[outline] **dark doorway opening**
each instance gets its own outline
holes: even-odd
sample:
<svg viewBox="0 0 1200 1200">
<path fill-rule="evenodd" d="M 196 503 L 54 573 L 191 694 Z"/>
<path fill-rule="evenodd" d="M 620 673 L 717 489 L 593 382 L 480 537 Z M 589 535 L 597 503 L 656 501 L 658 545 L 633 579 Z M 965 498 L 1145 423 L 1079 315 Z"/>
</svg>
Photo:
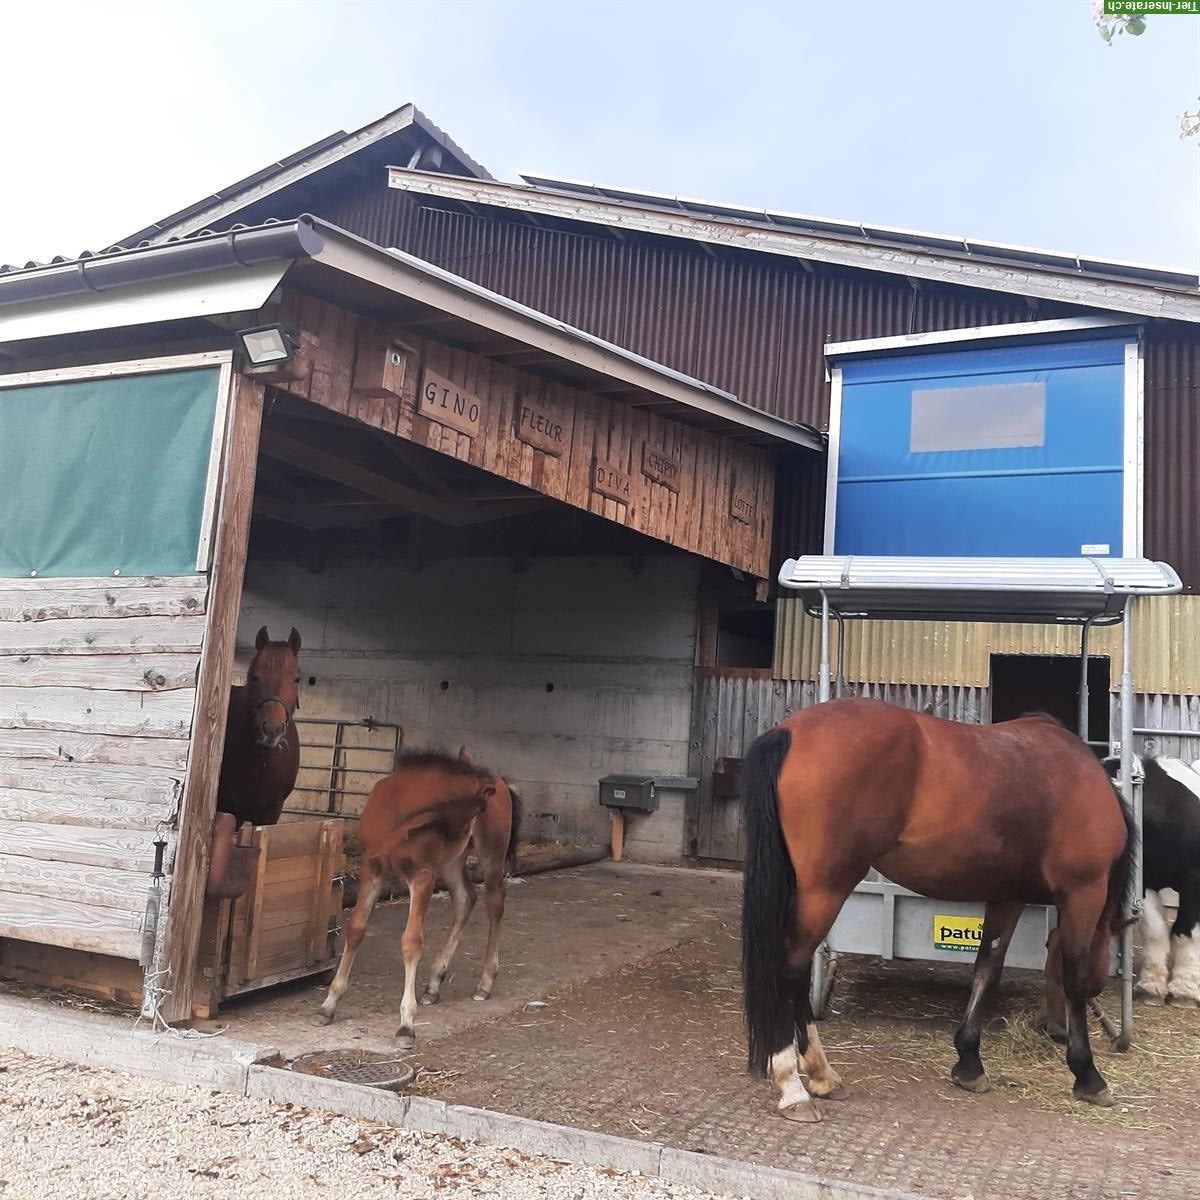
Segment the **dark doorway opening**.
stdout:
<svg viewBox="0 0 1200 1200">
<path fill-rule="evenodd" d="M 1044 712 L 1055 717 L 1073 731 L 1078 729 L 1080 663 L 1078 659 L 1062 656 L 1016 655 L 992 655 L 991 660 L 991 710 L 993 723 L 1009 720 L 1031 712 Z M 1102 656 L 1090 656 L 1088 664 L 1089 714 L 1087 739 L 1099 751 L 1106 752 L 1109 743 L 1110 719 L 1110 659 Z"/>
<path fill-rule="evenodd" d="M 720 667 L 765 669 L 772 667 L 775 615 L 773 607 L 758 605 L 753 609 L 719 609 L 718 616 L 716 658 L 715 665 Z"/>
</svg>

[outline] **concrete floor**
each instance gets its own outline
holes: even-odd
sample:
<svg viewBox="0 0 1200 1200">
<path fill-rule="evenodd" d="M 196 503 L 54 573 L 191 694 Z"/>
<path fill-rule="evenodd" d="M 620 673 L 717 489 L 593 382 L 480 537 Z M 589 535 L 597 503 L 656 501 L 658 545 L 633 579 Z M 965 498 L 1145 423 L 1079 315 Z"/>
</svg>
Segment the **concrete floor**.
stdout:
<svg viewBox="0 0 1200 1200">
<path fill-rule="evenodd" d="M 1192 1147 L 1200 1116 L 1194 1086 L 1200 1071 L 1200 1013 L 1138 1009 L 1143 1049 L 1120 1057 L 1097 1045 L 1097 1058 L 1122 1103 L 1105 1113 L 1072 1104 L 1061 1050 L 1028 1034 L 1028 1019 L 1037 1009 L 1042 979 L 1037 972 L 1009 972 L 983 1048 L 996 1089 L 986 1096 L 969 1096 L 948 1085 L 952 1034 L 969 991 L 970 966 L 846 959 L 821 1037 L 852 1092 L 850 1101 L 824 1105 L 825 1122 L 799 1127 L 776 1117 L 771 1086 L 745 1073 L 738 966 L 739 874 L 660 869 L 608 863 L 532 878 L 510 890 L 502 972 L 490 1003 L 471 1001 L 485 933 L 482 908 L 475 913 L 442 1004 L 421 1010 L 413 1092 L 457 1102 L 947 1200 L 1107 1200 L 1147 1194 L 1158 1200 L 1193 1200 L 1200 1192 L 1200 1165 Z M 318 1029 L 310 1023 L 325 989 L 307 983 L 230 1003 L 220 1015 L 235 1037 L 278 1045 L 287 1057 L 329 1047 L 392 1050 L 401 983 L 398 942 L 406 908 L 402 902 L 377 911 L 336 1024 Z M 429 944 L 436 947 L 449 918 L 444 898 L 433 907 Z"/>
<path fill-rule="evenodd" d="M 511 880 L 501 934 L 501 968 L 491 1001 L 473 1001 L 486 942 L 487 920 L 482 900 L 473 912 L 438 1004 L 418 1010 L 418 1046 L 524 1010 L 550 993 L 656 955 L 707 933 L 736 900 L 741 875 L 729 872 L 675 870 L 605 862 L 587 868 Z M 238 1038 L 277 1046 L 288 1057 L 333 1047 L 392 1051 L 403 985 L 400 939 L 408 913 L 406 900 L 380 904 L 374 912 L 334 1025 L 316 1028 L 312 1022 L 328 988 L 324 981 L 304 981 L 226 1001 L 215 1021 L 201 1024 L 203 1030 L 224 1027 Z M 432 901 L 419 977 L 419 991 L 423 990 L 430 966 L 445 937 L 452 916 L 447 895 L 439 892 Z"/>
</svg>

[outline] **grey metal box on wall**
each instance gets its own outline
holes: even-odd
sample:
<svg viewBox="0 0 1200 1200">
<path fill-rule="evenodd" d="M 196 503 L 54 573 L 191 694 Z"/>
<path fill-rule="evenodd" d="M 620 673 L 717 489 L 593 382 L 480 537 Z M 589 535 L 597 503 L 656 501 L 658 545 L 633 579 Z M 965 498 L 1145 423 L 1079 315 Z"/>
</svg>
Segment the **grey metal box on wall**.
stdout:
<svg viewBox="0 0 1200 1200">
<path fill-rule="evenodd" d="M 606 807 L 652 813 L 658 810 L 658 800 L 654 777 L 628 774 L 612 774 L 599 779 L 600 803 Z"/>
</svg>

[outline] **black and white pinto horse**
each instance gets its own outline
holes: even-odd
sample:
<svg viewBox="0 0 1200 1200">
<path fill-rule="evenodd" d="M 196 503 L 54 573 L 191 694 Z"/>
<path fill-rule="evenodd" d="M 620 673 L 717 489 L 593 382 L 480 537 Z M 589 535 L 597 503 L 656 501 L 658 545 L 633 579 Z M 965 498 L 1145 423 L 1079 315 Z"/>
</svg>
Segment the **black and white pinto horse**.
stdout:
<svg viewBox="0 0 1200 1200">
<path fill-rule="evenodd" d="M 1143 785 L 1143 867 L 1145 902 L 1142 919 L 1143 964 L 1137 983 L 1137 993 L 1147 1003 L 1200 1007 L 1200 770 L 1174 757 L 1141 758 Z M 1161 895 L 1164 888 L 1177 891 L 1179 903 L 1176 921 L 1168 926 Z M 1120 761 L 1110 759 L 1104 764 L 1115 777 Z"/>
</svg>

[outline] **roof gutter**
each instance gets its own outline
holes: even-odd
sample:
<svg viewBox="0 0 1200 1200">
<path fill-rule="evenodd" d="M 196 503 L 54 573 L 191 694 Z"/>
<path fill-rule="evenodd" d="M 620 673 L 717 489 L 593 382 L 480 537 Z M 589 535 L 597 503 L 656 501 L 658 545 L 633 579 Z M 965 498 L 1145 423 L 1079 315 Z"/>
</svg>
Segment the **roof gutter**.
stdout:
<svg viewBox="0 0 1200 1200">
<path fill-rule="evenodd" d="M 249 296 L 260 305 L 297 260 L 307 260 L 372 284 L 576 364 L 585 369 L 755 433 L 768 441 L 822 452 L 825 443 L 819 432 L 746 405 L 728 392 L 640 356 L 405 253 L 387 250 L 307 214 L 287 222 L 206 235 L 0 275 L 0 344 L 137 322 L 140 312 L 159 320 L 242 310 Z M 164 291 L 180 294 L 169 304 Z"/>
<path fill-rule="evenodd" d="M 177 241 L 137 250 L 103 254 L 31 270 L 0 274 L 0 305 L 33 304 L 60 300 L 233 267 L 250 268 L 269 262 L 315 257 L 325 245 L 325 239 L 316 231 L 310 219 L 300 219 L 261 227 L 236 229 L 222 235 Z"/>
</svg>

